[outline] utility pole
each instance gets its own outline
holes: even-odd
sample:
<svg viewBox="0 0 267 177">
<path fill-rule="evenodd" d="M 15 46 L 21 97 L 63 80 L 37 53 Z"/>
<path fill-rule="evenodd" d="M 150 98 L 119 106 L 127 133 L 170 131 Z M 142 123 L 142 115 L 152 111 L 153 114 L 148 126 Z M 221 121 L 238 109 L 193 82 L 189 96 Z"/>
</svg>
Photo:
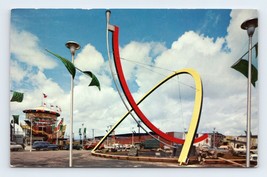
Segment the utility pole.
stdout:
<svg viewBox="0 0 267 177">
<path fill-rule="evenodd" d="M 134 136 L 135 130 L 134 132 L 134 127 L 132 127 L 132 146 L 134 146 Z"/>
<path fill-rule="evenodd" d="M 140 126 L 141 121 L 139 120 L 137 125 L 138 129 L 139 142 L 140 144 L 141 140 L 140 130 L 141 124 Z"/>
<path fill-rule="evenodd" d="M 215 129 L 217 128 L 214 128 L 213 133 L 213 147 L 214 149 L 216 144 L 215 143 L 216 140 L 215 135 Z"/>
<path fill-rule="evenodd" d="M 112 127 L 112 125 L 108 125 L 110 126 L 107 126 L 107 128 L 106 132 L 110 132 L 109 131 Z M 108 143 L 109 135 L 107 138 L 107 144 L 109 147 L 109 141 Z"/>
<path fill-rule="evenodd" d="M 82 145 L 83 147 L 84 135 L 84 128 L 83 130 L 84 122 L 82 125 L 82 131 L 81 129 L 82 133 Z"/>
<path fill-rule="evenodd" d="M 94 142 L 95 141 L 94 134 L 94 129 L 92 129 L 92 141 Z"/>
</svg>

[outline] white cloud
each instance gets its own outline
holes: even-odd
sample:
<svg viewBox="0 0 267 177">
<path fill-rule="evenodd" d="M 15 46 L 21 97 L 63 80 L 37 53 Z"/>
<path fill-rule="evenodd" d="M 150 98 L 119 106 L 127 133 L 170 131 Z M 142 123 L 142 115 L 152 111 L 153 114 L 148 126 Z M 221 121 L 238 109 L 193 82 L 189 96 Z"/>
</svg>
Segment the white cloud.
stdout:
<svg viewBox="0 0 267 177">
<path fill-rule="evenodd" d="M 80 69 L 84 71 L 88 71 L 88 70 L 92 71 L 96 71 L 104 64 L 104 60 L 102 54 L 98 52 L 95 48 L 95 47 L 90 44 L 87 44 L 77 56 L 75 60 L 75 65 Z"/>
<path fill-rule="evenodd" d="M 258 17 L 257 10 L 233 10 L 230 15 L 232 19 L 231 18 L 230 24 L 227 30 L 228 31 L 228 35 L 226 37 L 227 42 L 227 46 L 231 49 L 231 54 L 232 52 L 233 57 L 241 57 L 240 54 L 241 53 L 246 53 L 244 52 L 248 50 L 248 40 L 248 36 L 246 31 L 241 29 L 241 25 L 245 20 L 253 18 Z M 259 40 L 258 39 L 257 36 L 258 34 L 257 29 L 253 37 L 254 43 Z M 235 47 L 240 46 L 237 48 Z M 247 39 L 247 40 L 243 40 L 246 39 Z"/>
<path fill-rule="evenodd" d="M 122 60 L 122 64 L 124 69 L 125 79 L 130 80 L 134 79 L 134 78 L 137 73 L 136 67 L 136 63 L 139 64 L 138 63 L 142 65 L 142 63 L 144 63 L 148 65 L 152 65 L 152 57 L 158 55 L 165 50 L 166 50 L 165 46 L 161 43 L 151 42 L 147 42 L 145 43 L 133 41 L 121 48 L 120 49 L 120 53 Z M 123 61 L 124 59 L 129 60 L 131 60 L 129 61 Z M 132 61 L 134 61 L 135 63 L 131 62 Z"/>
<path fill-rule="evenodd" d="M 21 68 L 17 61 L 10 60 L 10 78 L 11 80 L 16 82 L 18 83 L 23 80 L 27 72 Z"/>
<path fill-rule="evenodd" d="M 11 54 L 12 54 L 19 60 L 31 66 L 35 66 L 42 70 L 43 69 L 50 69 L 55 68 L 56 64 L 52 59 L 48 57 L 44 54 L 44 50 L 39 46 L 39 41 L 38 37 L 26 31 L 20 31 L 15 28 L 16 27 L 11 27 L 10 40 L 10 48 Z"/>
</svg>

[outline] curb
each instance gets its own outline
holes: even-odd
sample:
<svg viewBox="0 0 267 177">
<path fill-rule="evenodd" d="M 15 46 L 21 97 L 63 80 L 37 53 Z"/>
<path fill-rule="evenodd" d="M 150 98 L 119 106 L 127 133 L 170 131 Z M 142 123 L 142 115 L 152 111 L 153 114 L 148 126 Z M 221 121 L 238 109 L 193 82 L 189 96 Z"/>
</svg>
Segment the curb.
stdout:
<svg viewBox="0 0 267 177">
<path fill-rule="evenodd" d="M 131 156 L 117 155 L 105 154 L 93 152 L 91 152 L 92 155 L 98 157 L 109 158 L 121 160 L 125 160 L 138 161 L 155 162 L 160 162 L 173 163 L 177 163 L 178 166 L 178 159 L 174 158 L 165 158 L 149 157 L 145 157 Z"/>
</svg>

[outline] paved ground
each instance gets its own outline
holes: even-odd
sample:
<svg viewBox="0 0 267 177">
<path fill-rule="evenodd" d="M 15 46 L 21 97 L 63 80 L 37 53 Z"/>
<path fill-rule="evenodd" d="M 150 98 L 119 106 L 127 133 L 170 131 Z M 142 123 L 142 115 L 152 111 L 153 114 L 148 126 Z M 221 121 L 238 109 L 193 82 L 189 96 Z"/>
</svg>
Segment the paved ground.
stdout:
<svg viewBox="0 0 267 177">
<path fill-rule="evenodd" d="M 62 168 L 69 167 L 69 151 L 64 150 L 54 151 L 31 151 L 26 150 L 21 152 L 10 152 L 10 163 L 11 167 L 18 167 L 37 168 L 41 167 L 48 168 Z M 89 151 L 83 150 L 73 150 L 73 167 L 84 168 L 142 168 L 151 168 L 174 167 L 178 167 L 178 164 L 167 163 L 155 162 L 144 162 L 124 160 L 110 159 L 92 156 Z"/>
</svg>

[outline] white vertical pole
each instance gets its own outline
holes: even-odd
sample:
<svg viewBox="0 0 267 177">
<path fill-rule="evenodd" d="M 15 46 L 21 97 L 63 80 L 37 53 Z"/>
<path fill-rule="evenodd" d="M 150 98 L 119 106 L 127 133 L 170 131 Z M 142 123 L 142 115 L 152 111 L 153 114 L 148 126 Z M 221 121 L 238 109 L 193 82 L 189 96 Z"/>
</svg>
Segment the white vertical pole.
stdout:
<svg viewBox="0 0 267 177">
<path fill-rule="evenodd" d="M 132 132 L 132 147 L 134 143 L 134 141 L 133 130 Z"/>
<path fill-rule="evenodd" d="M 73 97 L 74 81 L 72 75 L 71 77 L 71 100 L 70 104 L 71 102 L 70 107 L 70 139 L 69 154 L 69 167 L 72 167 L 72 153 L 73 137 Z M 74 63 L 74 54 L 72 54 L 72 63 Z"/>
<path fill-rule="evenodd" d="M 246 167 L 250 167 L 250 148 L 251 144 L 250 139 L 251 139 L 250 135 L 251 129 L 251 77 L 252 79 L 251 73 L 252 55 L 251 49 L 252 47 L 252 37 L 254 33 L 256 27 L 258 27 L 258 19 L 256 18 L 245 21 L 241 24 L 241 28 L 247 31 L 247 33 L 249 37 L 249 42 L 248 65 L 248 72 L 247 91 L 247 122 L 246 133 L 247 131 L 246 140 Z"/>
<path fill-rule="evenodd" d="M 82 146 L 83 148 L 84 135 L 84 127 L 83 129 L 84 124 L 82 124 L 82 132 L 83 130 L 82 135 Z"/>
<path fill-rule="evenodd" d="M 92 129 L 92 140 L 94 143 L 94 129 Z"/>
<path fill-rule="evenodd" d="M 72 153 L 73 137 L 73 99 L 74 83 L 74 79 L 72 75 L 71 78 L 71 93 L 70 110 L 70 140 L 69 157 L 69 167 L 72 167 Z M 73 41 L 69 41 L 65 44 L 68 49 L 69 47 L 72 57 L 72 62 L 74 65 L 74 59 L 75 51 L 79 49 L 80 47 L 81 46 L 77 43 Z"/>
<path fill-rule="evenodd" d="M 251 70 L 252 58 L 251 54 L 252 40 L 252 36 L 253 35 L 249 36 L 249 49 L 248 66 L 248 73 L 247 90 L 248 90 L 247 93 L 247 133 L 246 142 L 247 140 L 246 149 L 246 167 L 250 167 L 250 150 L 251 144 L 250 140 L 251 140 L 250 134 L 251 126 Z"/>
<path fill-rule="evenodd" d="M 13 116 L 13 128 L 12 133 L 13 131 L 12 136 L 12 141 L 15 141 L 15 120 Z"/>
<path fill-rule="evenodd" d="M 214 127 L 213 136 L 213 148 L 215 148 L 215 140 L 216 142 L 215 133 L 215 129 Z"/>
<path fill-rule="evenodd" d="M 56 143 L 58 146 L 58 134 L 59 130 L 57 128 L 57 135 L 56 133 L 57 137 Z"/>
<path fill-rule="evenodd" d="M 132 126 L 132 147 L 134 144 L 134 128 Z"/>
<path fill-rule="evenodd" d="M 32 118 L 30 119 L 31 121 L 31 127 L 30 140 L 30 152 L 32 152 L 32 129 L 33 125 L 32 127 L 33 122 L 32 124 Z"/>
</svg>

